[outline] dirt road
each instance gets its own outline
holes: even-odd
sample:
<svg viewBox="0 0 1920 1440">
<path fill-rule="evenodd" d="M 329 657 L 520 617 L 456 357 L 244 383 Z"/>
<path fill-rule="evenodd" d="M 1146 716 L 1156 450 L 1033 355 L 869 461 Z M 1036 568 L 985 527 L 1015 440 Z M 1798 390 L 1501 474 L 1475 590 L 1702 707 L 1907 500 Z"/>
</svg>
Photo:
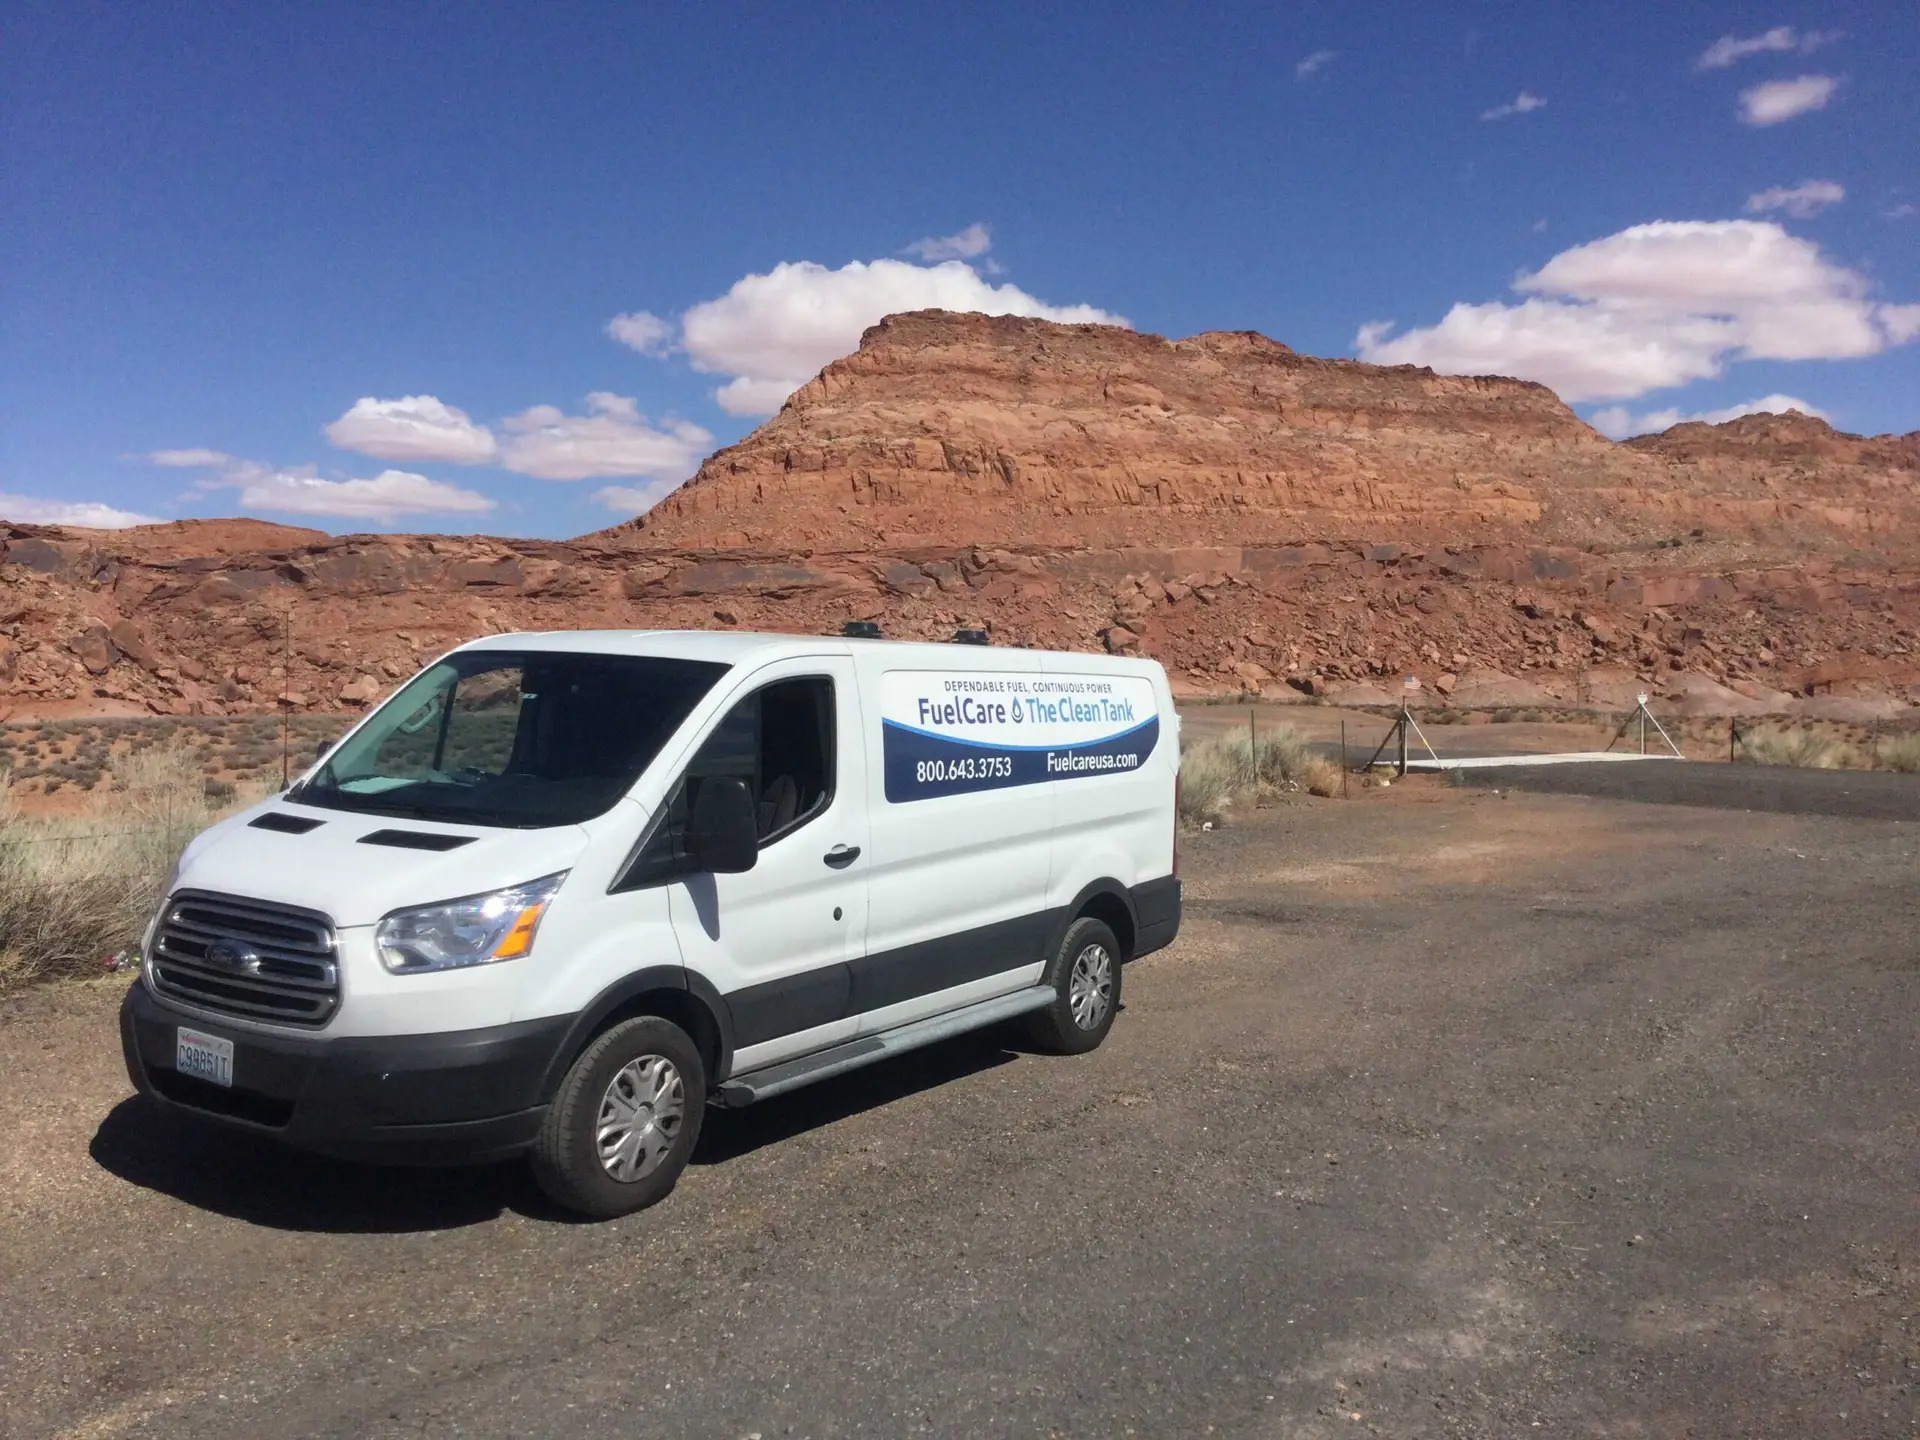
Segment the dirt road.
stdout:
<svg viewBox="0 0 1920 1440">
<path fill-rule="evenodd" d="M 1079 1061 L 1041 1058 L 977 1037 L 715 1121 L 677 1194 L 658 1210 L 611 1225 L 564 1223 L 512 1169 L 441 1175 L 355 1169 L 157 1129 L 120 1074 L 107 987 L 67 988 L 8 1003 L 0 1032 L 0 1432 L 11 1435 L 1119 1436 L 1914 1435 L 1920 1387 L 1920 828 L 1901 823 L 1478 793 L 1413 781 L 1351 802 L 1302 802 L 1187 842 L 1188 928 L 1178 945 L 1128 971 L 1127 1008 L 1106 1048 Z"/>
</svg>

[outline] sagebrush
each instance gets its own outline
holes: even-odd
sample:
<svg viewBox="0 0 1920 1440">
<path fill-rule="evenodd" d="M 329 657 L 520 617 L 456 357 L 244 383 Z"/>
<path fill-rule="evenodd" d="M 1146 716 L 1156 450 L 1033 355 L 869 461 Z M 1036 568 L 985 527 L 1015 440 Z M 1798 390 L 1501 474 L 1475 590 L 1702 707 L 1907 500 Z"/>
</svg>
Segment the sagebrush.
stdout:
<svg viewBox="0 0 1920 1440">
<path fill-rule="evenodd" d="M 1341 777 L 1338 765 L 1312 751 L 1293 727 L 1280 725 L 1253 736 L 1240 732 L 1193 742 L 1182 749 L 1180 778 L 1180 819 L 1185 823 L 1198 826 L 1236 802 L 1288 791 L 1303 791 L 1325 797 L 1337 793 Z"/>
<path fill-rule="evenodd" d="M 1876 768 L 1908 773 L 1920 773 L 1920 733 L 1910 733 L 1902 735 L 1883 738 L 1875 748 L 1874 757 Z"/>
<path fill-rule="evenodd" d="M 209 797 L 201 755 L 195 746 L 179 744 L 137 749 L 116 759 L 108 773 L 110 784 L 96 786 L 85 810 L 59 819 L 22 817 L 11 793 L 10 778 L 0 771 L 0 991 L 43 979 L 102 974 L 117 953 L 135 948 L 175 858 L 187 841 L 232 806 Z"/>
<path fill-rule="evenodd" d="M 1739 735 L 1739 754 L 1741 759 L 1758 764 L 1827 769 L 1858 768 L 1862 763 L 1860 754 L 1851 746 L 1810 730 L 1774 727 L 1760 727 Z"/>
</svg>

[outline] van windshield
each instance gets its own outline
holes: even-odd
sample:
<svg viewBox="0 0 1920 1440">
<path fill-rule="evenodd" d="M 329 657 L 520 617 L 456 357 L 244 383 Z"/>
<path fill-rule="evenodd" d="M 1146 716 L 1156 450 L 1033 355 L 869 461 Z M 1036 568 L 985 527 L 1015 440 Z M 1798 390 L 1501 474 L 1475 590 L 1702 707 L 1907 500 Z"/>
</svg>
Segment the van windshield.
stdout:
<svg viewBox="0 0 1920 1440">
<path fill-rule="evenodd" d="M 725 664 L 616 655 L 482 650 L 459 652 L 434 664 L 397 693 L 285 798 L 293 803 L 422 820 L 524 828 L 573 824 L 602 814 L 626 793 L 679 725 L 728 668 Z"/>
</svg>

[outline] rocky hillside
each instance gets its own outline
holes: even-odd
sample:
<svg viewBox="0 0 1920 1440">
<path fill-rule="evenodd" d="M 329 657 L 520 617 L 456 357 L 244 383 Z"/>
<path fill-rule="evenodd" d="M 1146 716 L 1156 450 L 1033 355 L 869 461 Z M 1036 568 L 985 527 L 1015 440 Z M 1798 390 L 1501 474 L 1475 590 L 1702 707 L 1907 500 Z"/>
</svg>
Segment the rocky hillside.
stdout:
<svg viewBox="0 0 1920 1440">
<path fill-rule="evenodd" d="M 1143 544 L 1281 545 L 1313 540 L 1474 546 L 1508 535 L 1604 555 L 1671 537 L 1676 518 L 1706 528 L 1718 553 L 1742 558 L 1840 556 L 1920 522 L 1920 436 L 1862 441 L 1804 416 L 1757 416 L 1718 427 L 1685 424 L 1663 436 L 1616 446 L 1581 421 L 1547 388 L 1528 382 L 1305 357 L 1256 333 L 1209 333 L 1178 341 L 1102 326 L 1066 326 L 1021 318 L 923 312 L 891 317 L 868 331 L 858 352 L 829 366 L 762 428 L 710 458 L 691 482 L 645 517 L 605 536 L 656 549 L 788 549 L 800 535 L 817 548 L 856 552 L 966 544 L 1094 548 Z"/>
<path fill-rule="evenodd" d="M 1902 713 L 1920 676 L 1920 436 L 1860 439 L 1803 416 L 1760 416 L 1612 444 L 1536 384 L 1306 358 L 1258 335 L 1212 333 L 1177 342 L 1117 329 L 931 312 L 888 318 L 752 435 L 711 457 L 689 484 L 642 520 L 569 543 L 427 536 L 341 538 L 249 521 L 190 522 L 111 533 L 0 525 L 0 708 L 17 716 L 82 712 L 200 713 L 360 707 L 450 643 L 494 630 L 586 626 L 707 626 L 830 631 L 849 619 L 877 619 L 889 635 L 944 639 L 959 625 L 987 627 L 999 642 L 1153 653 L 1188 693 L 1326 694 L 1383 704 L 1405 674 L 1461 704 L 1625 703 L 1649 684 L 1698 709 L 1814 708 L 1853 718 Z"/>
</svg>

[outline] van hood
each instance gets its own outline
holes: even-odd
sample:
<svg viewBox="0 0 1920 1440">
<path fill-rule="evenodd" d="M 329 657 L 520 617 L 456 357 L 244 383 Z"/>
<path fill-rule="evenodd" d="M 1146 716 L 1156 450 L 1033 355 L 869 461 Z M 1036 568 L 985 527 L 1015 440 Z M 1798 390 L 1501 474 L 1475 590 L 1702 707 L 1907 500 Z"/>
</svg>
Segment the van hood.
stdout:
<svg viewBox="0 0 1920 1440">
<path fill-rule="evenodd" d="M 194 889 L 295 906 L 328 914 L 338 927 L 370 925 L 396 909 L 431 904 L 518 884 L 572 868 L 590 841 L 589 831 L 577 825 L 528 830 L 436 823 L 288 805 L 272 800 L 224 820 L 196 837 L 183 853 L 171 889 Z M 365 843 L 383 832 L 388 843 Z M 454 849 L 417 848 L 453 843 Z"/>
</svg>

